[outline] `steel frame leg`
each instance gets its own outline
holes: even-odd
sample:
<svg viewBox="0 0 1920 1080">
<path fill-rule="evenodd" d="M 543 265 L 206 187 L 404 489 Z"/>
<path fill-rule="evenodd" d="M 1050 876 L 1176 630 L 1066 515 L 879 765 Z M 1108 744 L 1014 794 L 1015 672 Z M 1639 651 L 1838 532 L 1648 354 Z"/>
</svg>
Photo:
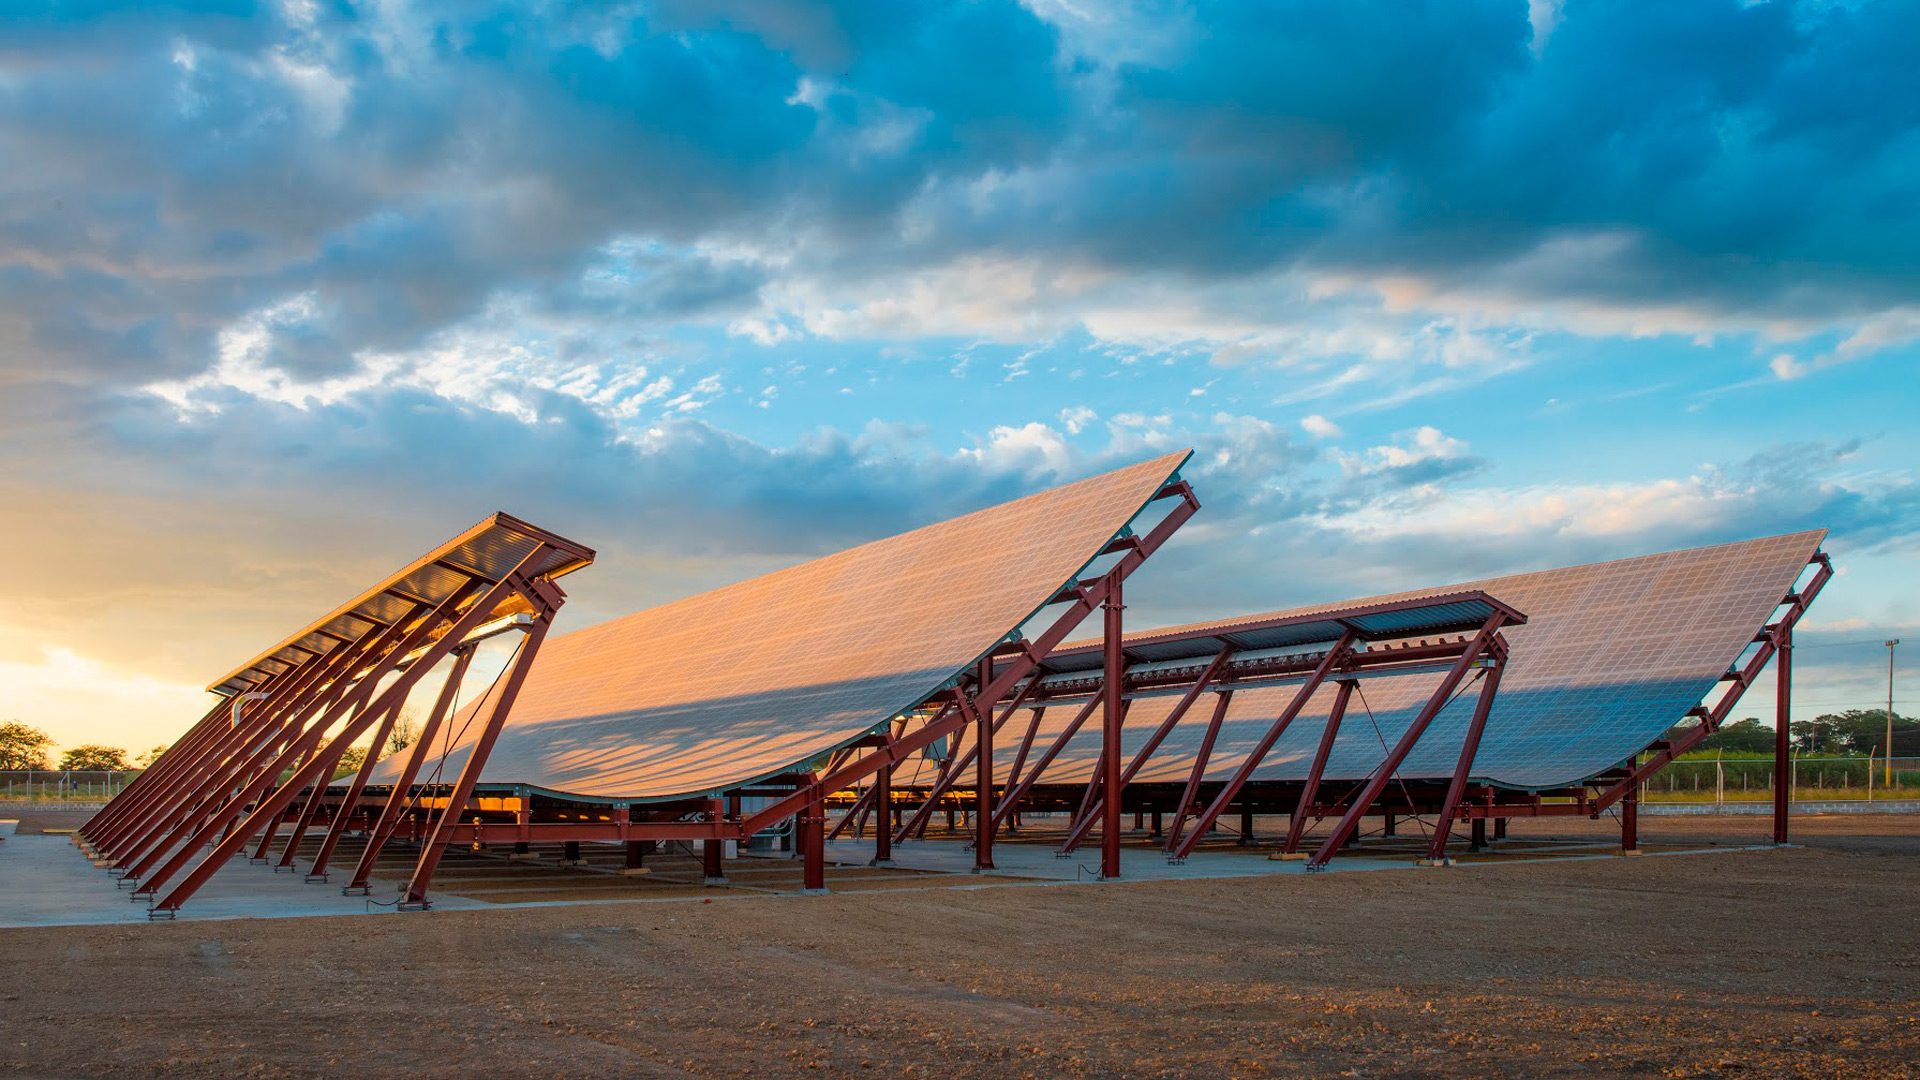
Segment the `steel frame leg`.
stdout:
<svg viewBox="0 0 1920 1080">
<path fill-rule="evenodd" d="M 1216 692 L 1216 704 L 1196 754 L 1190 775 L 1174 814 L 1171 829 L 1167 830 L 1165 850 L 1171 862 L 1185 857 L 1173 854 L 1183 834 L 1184 823 L 1196 802 L 1212 750 L 1234 696 L 1234 691 L 1230 688 Z"/>
<path fill-rule="evenodd" d="M 349 884 L 343 888 L 343 894 L 367 893 L 370 887 L 370 875 L 384 846 L 398 830 L 414 785 L 443 723 L 446 719 L 475 653 L 472 645 L 455 649 L 452 665 L 425 723 L 419 733 L 379 815 L 370 832 Z"/>
<path fill-rule="evenodd" d="M 1329 649 L 1315 669 L 1301 685 L 1286 707 L 1256 744 L 1209 806 L 1196 819 L 1192 831 L 1168 848 L 1170 856 L 1183 859 L 1190 854 L 1214 823 L 1233 802 L 1272 748 L 1324 682 L 1350 655 L 1355 635 L 1352 630 L 1345 630 L 1336 644 Z M 1202 763 L 1196 761 L 1196 776 Z M 1250 821 L 1244 831 L 1250 835 Z"/>
<path fill-rule="evenodd" d="M 1124 784 L 1121 761 L 1125 711 L 1122 583 L 1115 579 L 1104 603 L 1103 665 L 1104 669 L 1102 735 L 1100 766 L 1101 785 L 1104 789 L 1101 875 L 1102 879 L 1117 879 L 1121 873 L 1121 815 Z"/>
<path fill-rule="evenodd" d="M 724 871 L 724 841 L 711 837 L 703 841 L 702 855 L 703 867 L 703 884 L 709 886 L 723 886 L 731 884 Z M 709 821 L 725 821 L 724 804 L 720 798 L 712 797 L 707 800 L 706 816 Z"/>
<path fill-rule="evenodd" d="M 1789 826 L 1792 774 L 1790 742 L 1793 640 L 1791 623 L 1785 623 L 1779 633 L 1775 666 L 1777 682 L 1776 701 L 1773 819 L 1772 842 L 1778 846 L 1789 843 Z"/>
<path fill-rule="evenodd" d="M 1430 846 L 1427 861 L 1434 865 L 1447 865 L 1446 846 L 1450 831 L 1471 774 L 1473 764 L 1498 688 L 1505 661 L 1502 652 L 1496 649 L 1496 665 L 1488 670 L 1478 694 L 1473 714 L 1464 737 L 1457 765 L 1439 813 Z M 1473 821 L 1472 847 L 1476 852 L 1485 848 L 1485 819 L 1476 817 Z"/>
<path fill-rule="evenodd" d="M 825 812 L 824 795 L 816 786 L 814 798 L 806 804 L 798 816 L 797 822 L 803 865 L 803 894 L 814 895 L 826 893 L 824 839 Z"/>
</svg>

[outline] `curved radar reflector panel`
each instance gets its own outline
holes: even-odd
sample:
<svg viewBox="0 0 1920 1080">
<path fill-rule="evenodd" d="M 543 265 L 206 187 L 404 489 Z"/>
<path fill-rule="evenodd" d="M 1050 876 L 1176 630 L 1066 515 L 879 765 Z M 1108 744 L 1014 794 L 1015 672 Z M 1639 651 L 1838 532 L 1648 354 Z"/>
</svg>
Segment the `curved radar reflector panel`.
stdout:
<svg viewBox="0 0 1920 1080">
<path fill-rule="evenodd" d="M 1615 767 L 1656 740 L 1711 691 L 1762 630 L 1817 551 L 1826 532 L 1819 530 L 1471 582 L 1229 620 L 1224 625 L 1467 591 L 1481 591 L 1526 614 L 1527 624 L 1503 630 L 1513 650 L 1471 772 L 1474 779 L 1514 788 L 1539 790 L 1574 785 Z M 1362 680 L 1328 759 L 1326 779 L 1363 779 L 1377 767 L 1439 682 L 1437 673 Z M 1230 777 L 1294 692 L 1292 686 L 1237 692 L 1208 763 L 1209 779 Z M 1470 686 L 1439 714 L 1395 775 L 1404 780 L 1447 778 L 1453 773 L 1476 695 Z M 1330 685 L 1319 691 L 1250 777 L 1254 783 L 1304 780 L 1336 692 Z M 1138 783 L 1181 783 L 1187 779 L 1205 724 L 1186 721 L 1177 727 L 1134 780 Z M 1047 771 L 1043 784 L 1083 784 L 1091 774 L 1099 740 L 1081 734 Z M 1173 698 L 1136 699 L 1128 710 L 1125 754 L 1131 755 L 1172 706 Z M 1059 729 L 1052 710 L 1039 736 Z M 1147 637 L 1194 629 L 1176 627 L 1147 632 Z"/>
<path fill-rule="evenodd" d="M 918 705 L 1006 639 L 1078 577 L 1174 477 L 1191 452 L 1182 451 L 551 639 L 544 645 L 486 763 L 482 783 L 526 785 L 556 794 L 631 801 L 672 799 L 720 791 L 801 767 Z M 456 744 L 442 771 L 455 776 L 467 752 Z M 373 783 L 393 775 L 388 765 Z"/>
</svg>

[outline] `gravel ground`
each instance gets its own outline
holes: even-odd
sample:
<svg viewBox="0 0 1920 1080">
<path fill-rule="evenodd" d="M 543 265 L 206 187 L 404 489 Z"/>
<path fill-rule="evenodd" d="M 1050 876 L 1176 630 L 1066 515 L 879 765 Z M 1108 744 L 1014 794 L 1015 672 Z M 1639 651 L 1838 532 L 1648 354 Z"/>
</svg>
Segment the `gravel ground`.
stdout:
<svg viewBox="0 0 1920 1080">
<path fill-rule="evenodd" d="M 1685 856 L 1534 862 L 1443 870 L 976 890 L 952 890 L 443 912 L 423 915 L 0 930 L 0 1074 L 29 1076 L 700 1077 L 815 1075 L 979 1076 L 1529 1076 L 1902 1077 L 1920 1075 L 1920 915 L 1920 817 L 1839 815 L 1799 819 L 1794 849 Z M 1646 842 L 1704 847 L 1753 843 L 1765 821 L 1730 818 L 1643 819 Z M 1604 838 L 1603 824 L 1519 822 L 1513 837 Z M 71 827 L 85 815 L 23 814 L 23 829 Z"/>
</svg>

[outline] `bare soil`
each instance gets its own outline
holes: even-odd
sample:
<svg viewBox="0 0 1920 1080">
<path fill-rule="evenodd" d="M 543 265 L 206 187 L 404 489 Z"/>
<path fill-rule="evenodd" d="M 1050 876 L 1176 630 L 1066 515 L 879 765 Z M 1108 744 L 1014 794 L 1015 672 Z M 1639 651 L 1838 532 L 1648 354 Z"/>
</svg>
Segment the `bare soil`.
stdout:
<svg viewBox="0 0 1920 1080">
<path fill-rule="evenodd" d="M 1418 871 L 1015 888 L 851 891 L 827 897 L 753 896 L 384 916 L 0 930 L 0 1074 L 25 1076 L 696 1077 L 831 1075 L 1014 1077 L 1526 1076 L 1905 1077 L 1920 1075 L 1920 817 L 1836 815 L 1796 819 L 1796 848 L 1661 857 L 1536 861 Z M 1766 830 L 1765 818 L 1643 818 L 1642 839 L 1653 848 L 1750 845 Z M 1604 823 L 1516 823 L 1513 839 L 1618 837 Z M 27 812 L 21 829 L 74 827 L 85 815 Z"/>
</svg>

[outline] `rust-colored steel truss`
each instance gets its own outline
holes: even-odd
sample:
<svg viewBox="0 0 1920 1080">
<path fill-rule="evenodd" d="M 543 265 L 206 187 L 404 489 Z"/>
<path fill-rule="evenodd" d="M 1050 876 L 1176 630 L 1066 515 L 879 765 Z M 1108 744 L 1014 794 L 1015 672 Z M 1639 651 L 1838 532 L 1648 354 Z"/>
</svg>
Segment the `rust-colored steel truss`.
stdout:
<svg viewBox="0 0 1920 1080">
<path fill-rule="evenodd" d="M 79 832 L 83 847 L 157 917 L 170 917 L 231 859 L 257 840 L 253 858 L 264 861 L 276 840 L 285 843 L 277 869 L 292 869 L 304 833 L 325 820 L 327 828 L 307 881 L 326 881 L 328 861 L 351 821 L 396 718 L 415 684 L 452 656 L 446 687 L 409 761 L 407 784 L 430 746 L 477 641 L 492 630 L 517 629 L 526 635 L 499 684 L 453 792 L 429 824 L 405 898 L 419 904 L 513 698 L 565 596 L 554 578 L 592 562 L 592 550 L 502 514 L 491 516 L 214 686 L 227 696 Z M 369 733 L 374 737 L 343 798 L 332 795 L 331 782 L 348 749 Z M 364 868 L 391 832 L 391 815 L 368 845 Z M 502 568 L 488 572 L 469 563 L 489 554 Z"/>
<path fill-rule="evenodd" d="M 1152 834 L 1173 862 L 1191 857 L 1236 812 L 1247 842 L 1255 815 L 1288 815 L 1288 829 L 1273 854 L 1321 868 L 1358 839 L 1368 818 L 1430 822 L 1425 860 L 1444 866 L 1455 826 L 1466 821 L 1475 846 L 1485 845 L 1486 821 L 1519 816 L 1599 816 L 1620 805 L 1623 847 L 1635 847 L 1635 794 L 1648 778 L 1716 731 L 1769 662 L 1776 662 L 1784 731 L 1793 628 L 1833 573 L 1825 554 L 1726 681 L 1729 692 L 1692 712 L 1699 724 L 1576 788 L 1525 792 L 1474 781 L 1475 761 L 1509 655 L 1504 631 L 1527 617 L 1484 592 L 1395 601 L 1319 615 L 1339 628 L 1299 649 L 1256 648 L 1234 639 L 1236 623 L 1207 630 L 1215 644 L 1175 663 L 1164 660 L 1165 638 L 1124 636 L 1124 582 L 1200 508 L 1190 485 L 1176 479 L 1153 497 L 1173 503 L 1143 535 L 1127 531 L 1100 554 L 1112 562 L 1061 590 L 1043 630 L 1004 642 L 933 695 L 853 741 L 780 775 L 675 801 L 619 803 L 480 782 L 482 768 L 565 595 L 553 581 L 556 550 L 584 566 L 592 552 L 517 522 L 537 540 L 507 571 L 485 575 L 444 554 L 436 561 L 452 578 L 431 595 L 385 585 L 379 590 L 400 605 L 385 618 L 348 615 L 222 681 L 225 697 L 81 832 L 82 845 L 159 918 L 171 916 L 227 861 L 248 849 L 292 871 L 318 834 L 305 880 L 324 883 L 347 835 L 365 836 L 343 891 L 365 894 L 381 852 L 404 841 L 414 862 L 400 903 L 425 909 L 434 872 L 449 845 L 621 843 L 634 867 L 651 843 L 700 842 L 709 883 L 725 883 L 722 847 L 791 827 L 808 892 L 825 889 L 826 842 L 848 830 L 874 829 L 874 862 L 888 864 L 895 845 L 925 834 L 935 813 L 964 814 L 976 871 L 992 871 L 996 839 L 1017 834 L 1023 812 L 1067 812 L 1063 856 L 1100 833 L 1102 878 L 1119 878 L 1125 814 L 1153 818 Z M 1438 680 L 1396 742 L 1365 777 L 1325 775 L 1336 739 L 1364 680 L 1421 675 Z M 1235 694 L 1264 686 L 1293 690 L 1225 778 L 1209 772 Z M 1451 775 L 1403 777 L 1400 767 L 1444 707 L 1467 693 L 1476 695 Z M 487 696 L 458 712 L 453 708 L 478 635 L 505 615 L 525 638 Z M 1304 780 L 1263 780 L 1261 764 L 1312 699 L 1325 690 L 1333 701 Z M 1485 613 L 1440 636 L 1367 631 L 1359 617 L 1465 604 Z M 443 672 L 421 732 L 399 762 L 380 763 L 397 715 L 413 688 L 430 672 Z M 1098 713 L 1099 751 L 1090 775 L 1076 763 L 1073 784 L 1052 780 L 1062 754 Z M 1127 757 L 1121 740 L 1129 703 L 1156 696 L 1173 704 Z M 1192 759 L 1183 782 L 1137 782 L 1153 758 L 1175 744 Z M 434 762 L 455 739 L 454 727 L 477 733 L 456 777 L 443 777 Z M 939 764 L 925 780 L 906 780 L 900 767 L 937 751 Z M 350 775 L 339 770 L 347 748 L 371 734 L 371 748 Z M 1094 641 L 1067 645 L 1069 635 L 1099 612 L 1101 633 Z M 1787 838 L 1784 783 L 1777 783 L 1776 840 Z M 1182 724 L 1201 731 L 1197 740 L 1172 738 Z M 996 769 L 996 756 L 1012 750 L 1010 768 Z"/>
</svg>

